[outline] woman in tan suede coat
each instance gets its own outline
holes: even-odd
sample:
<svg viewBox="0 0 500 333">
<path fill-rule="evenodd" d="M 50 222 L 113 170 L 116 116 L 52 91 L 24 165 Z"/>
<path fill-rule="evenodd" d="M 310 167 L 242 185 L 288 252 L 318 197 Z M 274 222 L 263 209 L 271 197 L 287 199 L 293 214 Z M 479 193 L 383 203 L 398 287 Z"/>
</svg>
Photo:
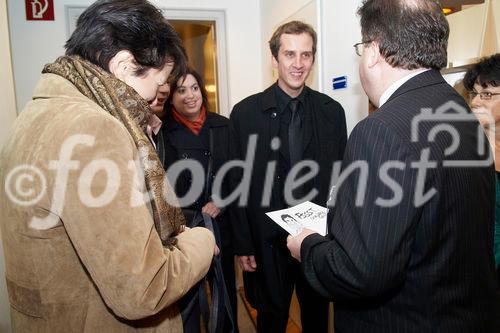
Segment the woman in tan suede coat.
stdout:
<svg viewBox="0 0 500 333">
<path fill-rule="evenodd" d="M 0 156 L 0 224 L 6 264 L 6 276 L 14 332 L 182 332 L 182 324 L 175 302 L 206 274 L 215 251 L 214 236 L 207 229 L 197 228 L 184 230 L 182 216 L 168 182 L 163 183 L 164 173 L 148 136 L 150 116 L 149 104 L 153 104 L 158 87 L 166 82 L 174 66 L 183 67 L 185 60 L 180 40 L 158 10 L 144 0 L 110 0 L 96 2 L 80 17 L 75 32 L 66 45 L 66 56 L 46 66 L 33 96 L 15 123 Z"/>
</svg>

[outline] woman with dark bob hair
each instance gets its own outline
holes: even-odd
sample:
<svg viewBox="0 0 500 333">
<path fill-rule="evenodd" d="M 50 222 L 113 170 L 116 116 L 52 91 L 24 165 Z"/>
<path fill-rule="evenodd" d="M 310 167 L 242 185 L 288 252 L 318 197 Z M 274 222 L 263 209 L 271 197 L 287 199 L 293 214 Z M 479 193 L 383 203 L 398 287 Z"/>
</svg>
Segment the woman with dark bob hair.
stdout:
<svg viewBox="0 0 500 333">
<path fill-rule="evenodd" d="M 1 186 L 7 190 L 0 192 L 0 226 L 5 255 L 7 281 L 13 329 L 17 332 L 182 332 L 182 323 L 176 302 L 207 273 L 216 249 L 213 233 L 204 228 L 184 228 L 185 221 L 174 192 L 165 177 L 165 173 L 151 140 L 151 106 L 156 104 L 156 93 L 169 77 L 185 70 L 185 53 L 179 38 L 158 9 L 145 0 L 100 0 L 91 5 L 78 19 L 76 29 L 66 44 L 66 55 L 45 66 L 32 98 L 15 122 L 0 157 Z M 34 171 L 35 178 L 19 172 L 24 170 Z"/>
<path fill-rule="evenodd" d="M 234 260 L 231 226 L 227 209 L 219 206 L 215 203 L 214 196 L 226 197 L 230 190 L 226 180 L 222 184 L 221 193 L 214 193 L 213 185 L 215 176 L 219 170 L 230 158 L 229 143 L 230 138 L 229 119 L 210 111 L 207 94 L 203 80 L 199 73 L 189 67 L 179 78 L 170 83 L 170 94 L 165 103 L 162 121 L 163 123 L 157 137 L 157 150 L 166 171 L 175 164 L 181 167 L 182 171 L 171 181 L 178 196 L 189 227 L 200 225 L 214 229 L 218 245 L 221 250 L 220 257 L 220 272 L 214 272 L 218 269 L 216 261 L 209 274 L 210 279 L 218 273 L 222 274 L 224 282 L 212 283 L 212 288 L 226 289 L 228 297 L 219 296 L 219 302 L 211 306 L 217 310 L 218 317 L 211 319 L 212 332 L 237 332 L 236 294 Z M 205 293 L 202 283 L 190 291 L 179 303 L 184 323 L 184 331 L 191 333 L 200 332 L 200 318 L 204 308 L 198 301 L 200 293 Z M 195 163 L 201 167 L 200 172 L 194 176 L 188 169 L 182 169 L 187 163 Z M 187 195 L 194 188 L 201 190 L 193 195 Z M 210 217 L 211 225 L 206 225 L 206 217 Z M 201 186 L 197 186 L 198 178 Z"/>
<path fill-rule="evenodd" d="M 500 282 L 500 54 L 496 54 L 489 57 L 484 58 L 468 70 L 463 80 L 464 86 L 469 93 L 470 103 L 472 110 L 485 130 L 493 150 L 495 158 L 495 165 L 496 175 L 495 179 L 496 185 L 495 227 L 494 240 L 494 250 L 495 264 Z"/>
</svg>

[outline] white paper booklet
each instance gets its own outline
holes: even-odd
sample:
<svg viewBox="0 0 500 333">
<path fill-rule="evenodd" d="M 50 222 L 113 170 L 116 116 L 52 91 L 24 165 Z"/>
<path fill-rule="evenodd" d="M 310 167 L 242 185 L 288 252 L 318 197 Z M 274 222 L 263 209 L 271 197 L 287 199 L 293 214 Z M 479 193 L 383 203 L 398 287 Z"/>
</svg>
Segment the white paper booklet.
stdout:
<svg viewBox="0 0 500 333">
<path fill-rule="evenodd" d="M 286 230 L 290 235 L 294 236 L 300 233 L 305 227 L 325 236 L 327 232 L 327 215 L 328 209 L 308 201 L 289 208 L 266 213 L 272 220 Z"/>
</svg>

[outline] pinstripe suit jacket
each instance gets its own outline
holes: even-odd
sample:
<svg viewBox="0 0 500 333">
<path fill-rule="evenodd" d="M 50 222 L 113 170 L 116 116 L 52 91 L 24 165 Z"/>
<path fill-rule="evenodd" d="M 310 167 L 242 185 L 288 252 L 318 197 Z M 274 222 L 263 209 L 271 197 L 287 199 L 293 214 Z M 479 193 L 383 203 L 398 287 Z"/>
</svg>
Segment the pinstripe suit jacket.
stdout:
<svg viewBox="0 0 500 333">
<path fill-rule="evenodd" d="M 348 141 L 343 166 L 343 170 L 356 161 L 368 171 L 365 194 L 357 185 L 365 183 L 359 168 L 338 187 L 335 206 L 331 215 L 330 235 L 324 238 L 315 233 L 304 240 L 301 251 L 303 269 L 308 280 L 317 291 L 335 301 L 335 318 L 336 332 L 500 332 L 500 294 L 495 275 L 492 251 L 495 195 L 493 166 L 475 163 L 475 167 L 449 167 L 443 161 L 476 160 L 484 159 L 479 150 L 488 148 L 475 120 L 457 121 L 461 114 L 456 105 L 461 106 L 466 114 L 470 115 L 470 111 L 461 97 L 445 82 L 439 72 L 431 70 L 417 75 L 398 89 L 382 107 L 357 125 Z M 413 131 L 418 134 L 418 139 L 412 139 L 412 120 L 421 113 L 421 108 L 430 108 L 438 112 L 443 110 L 442 117 L 419 121 Z M 456 138 L 442 130 L 431 140 L 427 139 L 434 129 L 443 129 L 451 127 L 455 130 Z M 427 157 L 433 163 L 426 173 L 416 163 Z M 428 191 L 433 195 L 421 204 L 415 204 L 419 198 L 417 192 L 424 194 Z M 457 149 L 452 152 L 445 149 L 458 141 Z M 365 202 L 357 206 L 356 199 L 358 194 Z"/>
</svg>

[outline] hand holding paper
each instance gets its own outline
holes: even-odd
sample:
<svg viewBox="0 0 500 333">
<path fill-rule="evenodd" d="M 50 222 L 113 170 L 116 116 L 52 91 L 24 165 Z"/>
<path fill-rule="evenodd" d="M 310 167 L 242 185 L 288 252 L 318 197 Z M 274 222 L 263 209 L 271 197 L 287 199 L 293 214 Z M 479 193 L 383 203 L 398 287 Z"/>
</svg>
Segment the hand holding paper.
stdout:
<svg viewBox="0 0 500 333">
<path fill-rule="evenodd" d="M 301 260 L 301 255 L 300 257 L 301 250 L 301 246 L 304 239 L 308 236 L 316 232 L 306 228 L 307 229 L 303 229 L 301 233 L 300 233 L 296 236 L 288 236 L 287 239 L 287 246 L 292 256 L 300 262 Z"/>
<path fill-rule="evenodd" d="M 295 236 L 302 232 L 302 230 L 306 228 L 325 236 L 327 232 L 327 215 L 328 209 L 308 201 L 289 208 L 266 213 L 273 221 L 279 225 L 291 235 Z"/>
</svg>

